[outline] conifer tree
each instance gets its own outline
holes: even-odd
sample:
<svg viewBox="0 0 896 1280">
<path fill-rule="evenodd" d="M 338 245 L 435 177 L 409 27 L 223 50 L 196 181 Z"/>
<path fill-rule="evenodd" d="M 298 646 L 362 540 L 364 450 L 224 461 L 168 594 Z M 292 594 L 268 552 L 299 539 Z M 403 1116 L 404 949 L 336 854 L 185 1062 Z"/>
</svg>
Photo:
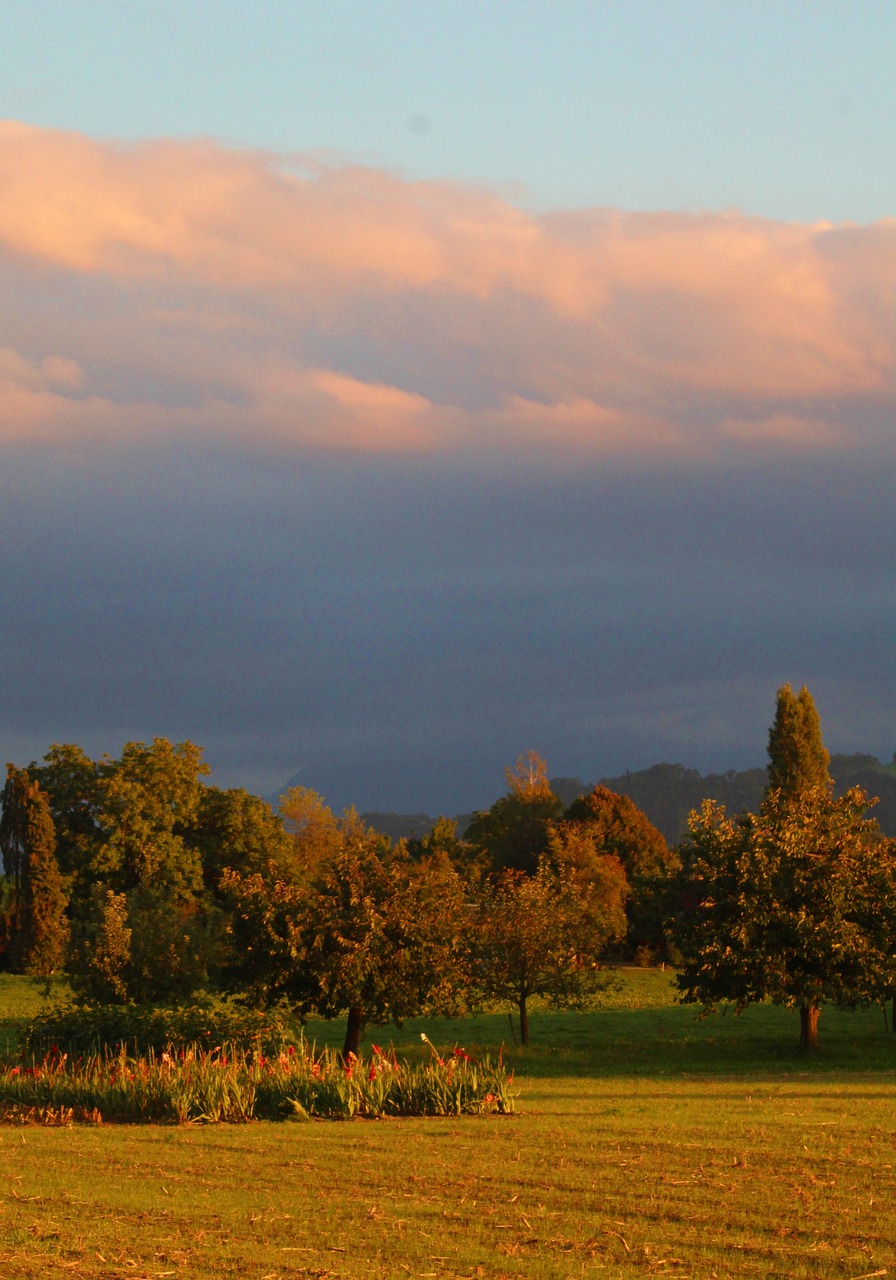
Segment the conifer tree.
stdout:
<svg viewBox="0 0 896 1280">
<path fill-rule="evenodd" d="M 822 741 L 819 716 L 810 693 L 804 685 L 796 696 L 790 685 L 786 683 L 778 690 L 775 719 L 770 729 L 768 742 L 769 770 L 767 794 L 778 791 L 787 799 L 794 799 L 812 788 L 831 785 L 828 773 L 830 757 Z"/>
<path fill-rule="evenodd" d="M 8 764 L 7 778 L 2 797 L 3 815 L 0 821 L 0 839 L 6 871 L 13 879 L 13 898 L 10 914 L 10 958 L 14 967 L 34 974 L 47 975 L 63 968 L 69 937 L 67 914 L 68 896 L 56 857 L 56 835 L 47 797 L 25 771 Z"/>
</svg>

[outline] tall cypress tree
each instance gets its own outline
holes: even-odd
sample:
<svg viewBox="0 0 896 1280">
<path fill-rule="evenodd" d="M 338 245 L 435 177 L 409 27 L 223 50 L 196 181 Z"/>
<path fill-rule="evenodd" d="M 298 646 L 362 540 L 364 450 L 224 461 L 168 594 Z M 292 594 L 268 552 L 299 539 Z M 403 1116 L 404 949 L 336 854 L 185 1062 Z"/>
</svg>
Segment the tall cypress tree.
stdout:
<svg viewBox="0 0 896 1280">
<path fill-rule="evenodd" d="M 6 871 L 13 879 L 13 898 L 9 916 L 10 958 L 14 967 L 34 974 L 47 975 L 63 967 L 69 936 L 67 915 L 68 895 L 56 857 L 56 835 L 47 797 L 25 771 L 8 764 L 6 784 L 2 793 L 3 813 L 0 819 L 0 842 Z"/>
<path fill-rule="evenodd" d="M 767 794 L 779 790 L 784 798 L 796 798 L 811 788 L 830 784 L 828 772 L 830 757 L 822 741 L 819 716 L 810 693 L 804 685 L 796 696 L 790 685 L 785 683 L 778 691 L 775 718 L 769 732 L 768 748 L 769 760 L 769 776 Z"/>
</svg>

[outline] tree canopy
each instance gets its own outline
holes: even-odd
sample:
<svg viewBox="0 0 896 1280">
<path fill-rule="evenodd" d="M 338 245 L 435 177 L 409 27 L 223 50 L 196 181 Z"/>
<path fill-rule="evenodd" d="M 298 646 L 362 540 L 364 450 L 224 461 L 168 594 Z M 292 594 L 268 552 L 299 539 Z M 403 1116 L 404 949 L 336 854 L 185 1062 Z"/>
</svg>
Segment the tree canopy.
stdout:
<svg viewBox="0 0 896 1280">
<path fill-rule="evenodd" d="M 545 763 L 535 752 L 530 751 L 519 757 L 514 768 L 504 770 L 509 791 L 487 810 L 476 812 L 465 834 L 466 841 L 484 857 L 494 871 L 513 870 L 531 874 L 537 870 L 539 859 L 548 847 L 551 826 L 563 813 L 563 802 L 551 791 Z"/>
<path fill-rule="evenodd" d="M 593 893 L 576 880 L 569 864 L 557 866 L 547 857 L 541 859 L 534 876 L 511 870 L 484 884 L 476 921 L 474 961 L 477 984 L 487 998 L 513 1004 L 518 1009 L 521 1043 L 529 1043 L 528 1000 L 536 995 L 559 1007 L 581 1007 L 607 979 L 599 970 L 598 962 L 608 941 L 625 931 L 625 916 L 618 899 L 599 905 Z"/>
<path fill-rule="evenodd" d="M 234 905 L 231 982 L 236 991 L 248 987 L 256 999 L 268 1004 L 284 998 L 298 1013 L 347 1017 L 344 1054 L 358 1053 L 362 1031 L 368 1022 L 380 1024 L 432 1011 L 446 1013 L 459 1010 L 468 986 L 468 940 L 462 879 L 444 858 L 425 858 L 416 862 L 368 829 L 351 810 L 335 823 L 336 840 L 317 863 L 310 879 L 298 871 L 291 879 L 225 872 L 224 885 Z"/>
<path fill-rule="evenodd" d="M 875 823 L 865 817 L 869 798 L 857 788 L 836 799 L 828 786 L 815 786 L 790 797 L 778 790 L 765 797 L 758 815 L 747 814 L 731 819 L 712 801 L 692 816 L 690 834 L 681 846 L 691 898 L 679 921 L 676 938 L 683 960 L 677 980 L 684 999 L 711 1009 L 721 1002 L 732 1002 L 739 1010 L 763 999 L 801 1009 L 801 1045 L 815 1047 L 819 1010 L 824 1003 L 850 1005 L 891 996 L 896 978 L 896 934 L 896 844 L 882 837 Z"/>
<path fill-rule="evenodd" d="M 796 696 L 790 685 L 785 683 L 778 691 L 775 717 L 769 732 L 768 746 L 769 764 L 767 792 L 780 791 L 785 797 L 795 797 L 803 792 L 829 783 L 830 756 L 823 744 L 819 716 L 810 693 L 804 685 Z"/>
<path fill-rule="evenodd" d="M 599 785 L 570 804 L 560 828 L 568 842 L 574 831 L 588 840 L 596 853 L 618 859 L 629 885 L 628 906 L 628 939 L 631 950 L 644 945 L 661 954 L 665 952 L 665 919 L 669 912 L 670 889 L 680 865 L 678 855 L 670 849 L 665 839 L 630 798 Z"/>
<path fill-rule="evenodd" d="M 5 870 L 12 880 L 12 895 L 6 922 L 10 959 L 15 967 L 34 974 L 48 975 L 61 969 L 65 963 L 69 934 L 66 912 L 69 896 L 56 859 L 56 834 L 47 797 L 27 772 L 8 763 L 6 782 L 1 796 L 0 840 Z"/>
</svg>

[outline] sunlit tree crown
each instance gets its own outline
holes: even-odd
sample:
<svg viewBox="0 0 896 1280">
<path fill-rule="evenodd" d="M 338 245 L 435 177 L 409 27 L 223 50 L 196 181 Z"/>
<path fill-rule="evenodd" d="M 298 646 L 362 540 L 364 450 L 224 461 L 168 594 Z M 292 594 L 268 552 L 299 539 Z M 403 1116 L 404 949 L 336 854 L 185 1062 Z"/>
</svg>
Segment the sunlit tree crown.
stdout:
<svg viewBox="0 0 896 1280">
<path fill-rule="evenodd" d="M 778 790 L 786 797 L 796 797 L 812 788 L 828 784 L 830 756 L 822 741 L 819 716 L 810 693 L 804 685 L 796 696 L 790 685 L 785 683 L 778 691 L 775 719 L 770 729 L 768 745 L 769 761 L 769 792 Z"/>
</svg>

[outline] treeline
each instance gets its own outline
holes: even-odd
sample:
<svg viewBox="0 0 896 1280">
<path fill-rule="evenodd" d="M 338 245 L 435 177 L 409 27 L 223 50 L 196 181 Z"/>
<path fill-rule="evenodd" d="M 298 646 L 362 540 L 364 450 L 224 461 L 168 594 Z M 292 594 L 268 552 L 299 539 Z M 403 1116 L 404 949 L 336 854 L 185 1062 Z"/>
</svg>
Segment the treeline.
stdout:
<svg viewBox="0 0 896 1280">
<path fill-rule="evenodd" d="M 708 798 L 722 805 L 731 813 L 758 809 L 768 783 L 768 769 L 764 767 L 705 774 L 677 763 L 662 762 L 645 769 L 599 779 L 598 785 L 630 798 L 671 845 L 677 845 L 687 834 L 689 817 Z M 896 763 L 885 765 L 871 753 L 832 754 L 829 769 L 836 795 L 840 795 L 857 786 L 876 799 L 875 818 L 885 835 L 896 837 Z M 392 812 L 370 811 L 362 815 L 369 825 L 395 839 L 419 836 L 431 828 L 435 819 L 427 813 L 403 814 Z M 566 804 L 593 789 L 594 784 L 587 784 L 577 777 L 550 777 L 552 791 Z M 474 817 L 473 813 L 462 813 L 454 817 L 462 834 Z"/>
<path fill-rule="evenodd" d="M 537 994 L 568 1006 L 586 1002 L 604 979 L 598 962 L 609 953 L 663 954 L 668 899 L 679 859 L 630 801 L 599 787 L 566 808 L 549 787 L 544 763 L 532 752 L 508 772 L 508 794 L 476 816 L 462 840 L 453 821 L 441 819 L 420 839 L 389 841 L 350 810 L 337 817 L 314 792 L 295 786 L 282 798 L 279 815 L 259 797 L 205 785 L 201 749 L 157 739 L 151 744 L 129 743 L 118 759 L 91 760 L 77 745 L 53 746 L 41 763 L 7 768 L 0 833 L 5 872 L 0 948 L 8 967 L 41 975 L 65 970 L 77 995 L 93 1002 L 185 1002 L 200 990 L 221 990 L 267 1006 L 284 999 L 298 1013 L 347 1017 L 346 1051 L 356 1052 L 364 1026 L 431 1010 L 456 1014 L 483 998 L 513 1002 L 524 1042 L 528 1033 L 528 999 Z"/>
<path fill-rule="evenodd" d="M 442 818 L 419 837 L 391 840 L 350 810 L 337 817 L 313 791 L 293 786 L 281 799 L 278 812 L 257 796 L 205 785 L 201 749 L 190 743 L 128 743 L 119 759 L 92 760 L 76 746 L 53 746 L 41 763 L 7 768 L 0 831 L 5 876 L 0 913 L 0 957 L 12 969 L 38 974 L 65 971 L 77 996 L 92 1003 L 185 1003 L 201 991 L 220 991 L 266 1008 L 284 1001 L 297 1014 L 347 1018 L 345 1053 L 358 1052 L 364 1027 L 426 1013 L 459 1014 L 487 999 L 516 1006 L 523 1043 L 528 1039 L 528 1002 L 535 994 L 564 1007 L 586 1005 L 605 981 L 607 958 L 672 959 L 684 998 L 712 1006 L 769 999 L 800 1007 L 803 1041 L 813 1045 L 821 1004 L 884 1003 L 896 994 L 896 845 L 868 815 L 869 797 L 858 787 L 836 795 L 812 697 L 781 688 L 769 739 L 769 769 L 758 807 L 734 815 L 709 798 L 691 813 L 686 836 L 674 849 L 630 798 L 599 785 L 582 793 L 566 779 L 567 803 L 533 751 L 506 772 L 508 791 L 488 809 L 475 813 L 461 837 L 455 821 Z"/>
</svg>

